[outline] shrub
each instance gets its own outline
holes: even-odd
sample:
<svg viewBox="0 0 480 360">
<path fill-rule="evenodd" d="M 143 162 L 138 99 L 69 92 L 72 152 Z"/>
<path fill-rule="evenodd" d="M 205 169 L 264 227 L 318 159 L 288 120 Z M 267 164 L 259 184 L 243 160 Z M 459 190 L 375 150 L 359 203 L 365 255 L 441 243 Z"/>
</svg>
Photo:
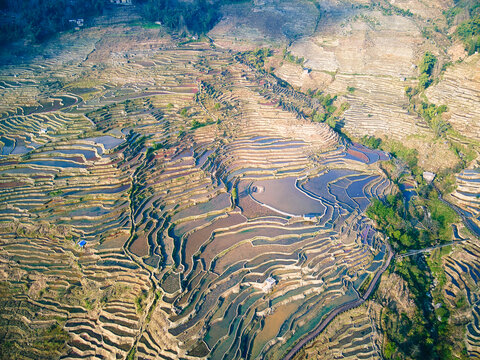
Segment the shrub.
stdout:
<svg viewBox="0 0 480 360">
<path fill-rule="evenodd" d="M 480 49 L 480 16 L 477 15 L 476 17 L 464 22 L 457 27 L 456 34 L 465 44 L 465 48 L 470 56 L 472 54 Z"/>
<path fill-rule="evenodd" d="M 376 136 L 370 136 L 364 135 L 360 140 L 361 143 L 366 146 L 373 149 L 378 149 L 380 146 L 382 142 L 383 141 L 379 138 L 374 137 Z"/>
</svg>

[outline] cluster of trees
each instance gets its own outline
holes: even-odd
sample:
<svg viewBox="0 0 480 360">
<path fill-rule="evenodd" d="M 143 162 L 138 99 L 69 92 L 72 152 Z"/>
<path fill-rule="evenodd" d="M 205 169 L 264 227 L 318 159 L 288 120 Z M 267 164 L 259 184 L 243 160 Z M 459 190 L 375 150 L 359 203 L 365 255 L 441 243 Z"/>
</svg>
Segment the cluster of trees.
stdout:
<svg viewBox="0 0 480 360">
<path fill-rule="evenodd" d="M 195 129 L 210 125 L 214 124 L 215 122 L 211 119 L 207 119 L 203 122 L 197 121 L 199 120 L 194 119 L 191 124 L 191 130 L 195 130 Z"/>
<path fill-rule="evenodd" d="M 21 38 L 29 38 L 35 41 L 41 41 L 58 32 L 66 29 L 70 27 L 69 20 L 74 19 L 81 18 L 102 13 L 106 2 L 105 0 L 26 0 L 22 1 L 14 0 L 0 0 L 0 13 L 2 17 L 0 24 L 0 42 L 3 43 L 15 40 Z"/>
<path fill-rule="evenodd" d="M 457 222 L 458 218 L 454 211 L 444 204 L 438 199 L 436 191 L 429 186 L 423 185 L 419 190 L 419 196 L 414 205 L 409 212 L 405 207 L 402 194 L 389 195 L 384 202 L 375 198 L 367 211 L 367 215 L 376 222 L 379 229 L 390 238 L 393 248 L 399 251 L 406 251 L 414 249 L 419 249 L 434 245 L 449 240 L 452 235 L 451 224 Z"/>
<path fill-rule="evenodd" d="M 393 14 L 408 17 L 412 17 L 414 14 L 408 9 L 403 9 L 399 7 L 392 5 L 386 7 L 382 5 L 379 3 L 374 3 L 372 7 L 375 8 L 375 7 L 379 7 L 384 15 L 389 15 L 387 16 L 395 15 Z"/>
<path fill-rule="evenodd" d="M 193 33 L 198 34 L 206 33 L 218 22 L 220 15 L 217 6 L 213 6 L 205 0 L 196 0 L 192 3 L 175 0 L 148 0 L 146 1 L 138 1 L 142 4 L 143 16 L 150 21 L 158 21 L 171 30 L 187 30 Z"/>
<path fill-rule="evenodd" d="M 436 105 L 419 99 L 418 95 L 431 85 L 434 79 L 434 70 L 438 60 L 435 55 L 426 51 L 419 65 L 419 79 L 418 86 L 414 88 L 410 87 L 406 87 L 405 91 L 410 103 L 409 109 L 418 113 L 426 122 L 434 132 L 436 137 L 440 137 L 450 128 L 450 124 L 442 118 L 442 114 L 448 110 L 446 105 L 436 106 Z M 442 69 L 445 69 L 445 65 Z"/>
<path fill-rule="evenodd" d="M 0 0 L 0 14 L 3 18 L 0 22 L 0 44 L 23 38 L 29 38 L 37 42 L 41 41 L 56 33 L 70 28 L 69 19 L 85 18 L 101 14 L 108 2 L 103 0 Z M 209 31 L 219 20 L 221 15 L 219 9 L 224 4 L 244 2 L 249 0 L 216 0 L 212 2 L 205 0 L 194 0 L 190 2 L 178 0 L 135 0 L 145 19 L 152 21 L 160 21 L 163 25 L 172 30 L 185 30 L 195 34 L 203 34 Z"/>
<path fill-rule="evenodd" d="M 265 69 L 265 62 L 267 58 L 273 56 L 273 51 L 267 47 L 263 48 L 259 48 L 255 50 L 251 51 L 248 51 L 240 53 L 240 56 L 244 58 L 245 60 L 246 61 L 260 71 L 264 71 Z"/>
<path fill-rule="evenodd" d="M 340 120 L 341 115 L 349 108 L 349 104 L 346 102 L 342 103 L 339 108 L 333 104 L 337 99 L 337 95 L 324 94 L 321 90 L 314 91 L 309 88 L 306 93 L 310 97 L 318 100 L 321 104 L 324 110 L 324 113 L 317 113 L 315 110 L 312 114 L 311 117 L 314 122 L 324 122 L 331 127 L 335 129 L 337 128 L 337 124 Z"/>
<path fill-rule="evenodd" d="M 313 96 L 313 97 L 318 99 L 322 105 L 326 110 L 329 114 L 335 112 L 336 108 L 333 104 L 336 100 L 337 99 L 337 95 L 332 96 L 329 94 L 324 95 L 320 90 Z"/>
<path fill-rule="evenodd" d="M 448 26 L 458 25 L 455 33 L 458 38 L 462 40 L 469 55 L 471 55 L 480 49 L 480 2 L 468 0 L 454 0 L 455 6 L 452 7 L 444 12 Z"/>
<path fill-rule="evenodd" d="M 419 65 L 419 70 L 420 74 L 419 79 L 419 91 L 426 89 L 433 81 L 433 71 L 436 64 L 437 60 L 436 56 L 429 52 L 426 52 Z"/>
<path fill-rule="evenodd" d="M 414 316 L 408 316 L 404 313 L 399 313 L 397 308 L 391 304 L 385 304 L 385 310 L 382 316 L 382 324 L 386 337 L 384 353 L 386 359 L 409 358 L 451 359 L 454 332 L 449 322 L 449 310 L 442 298 L 437 296 L 434 301 L 443 305 L 436 309 L 433 305 L 431 291 L 433 284 L 433 278 L 431 269 L 424 256 L 421 254 L 414 257 L 407 257 L 395 263 L 394 271 L 405 280 L 415 303 Z M 438 200 L 435 191 L 428 186 L 424 186 L 419 193 L 419 198 L 414 207 L 409 211 L 405 208 L 402 195 L 389 195 L 384 202 L 375 199 L 367 210 L 367 215 L 376 221 L 378 228 L 389 237 L 389 241 L 397 251 L 403 251 L 422 248 L 433 245 L 440 239 L 451 239 L 451 224 L 458 220 L 455 213 L 449 208 Z M 424 208 L 419 212 L 417 208 Z"/>
<path fill-rule="evenodd" d="M 325 110 L 325 114 L 318 114 L 323 116 L 323 118 L 317 118 L 313 120 L 318 121 L 325 121 L 327 117 L 333 114 L 337 109 L 333 104 L 336 100 L 337 99 L 337 95 L 332 96 L 329 94 L 324 94 L 321 90 L 313 91 L 310 89 L 307 90 L 307 95 L 318 100 L 321 103 Z"/>
<path fill-rule="evenodd" d="M 385 302 L 381 320 L 381 325 L 385 335 L 383 351 L 385 359 L 452 359 L 452 353 L 461 354 L 460 359 L 465 359 L 463 349 L 458 344 L 463 344 L 462 340 L 456 341 L 454 325 L 451 325 L 449 308 L 441 295 L 441 291 L 433 297 L 432 292 L 434 278 L 430 265 L 423 255 L 419 254 L 396 261 L 392 270 L 405 281 L 415 305 L 408 314 L 400 311 L 394 302 Z M 402 194 L 390 195 L 384 200 L 374 199 L 366 214 L 377 223 L 376 227 L 389 237 L 389 241 L 398 253 L 431 246 L 451 238 L 451 224 L 458 220 L 456 214 L 439 200 L 435 191 L 430 185 L 422 184 L 418 192 L 418 197 L 407 210 Z M 416 173 L 422 173 L 418 165 L 418 151 L 407 148 L 400 143 L 391 144 L 392 155 L 404 161 Z M 371 136 L 365 136 L 360 141 L 373 149 L 383 145 L 381 140 Z M 431 107 L 427 116 L 435 117 L 439 109 Z M 435 308 L 433 304 L 442 304 Z"/>
<path fill-rule="evenodd" d="M 436 105 L 432 103 L 422 102 L 420 107 L 418 109 L 419 114 L 422 116 L 432 129 L 434 132 L 436 137 L 440 137 L 450 128 L 450 124 L 444 120 L 443 120 L 441 115 L 448 110 L 447 106 L 445 105 L 436 106 Z"/>
<path fill-rule="evenodd" d="M 449 323 L 450 313 L 443 299 L 438 298 L 434 301 L 442 306 L 437 309 L 432 305 L 431 289 L 433 285 L 433 278 L 431 270 L 427 262 L 421 254 L 413 258 L 408 256 L 395 264 L 395 272 L 405 280 L 415 303 L 414 316 L 409 316 L 405 313 L 399 313 L 393 304 L 387 304 L 382 317 L 382 323 L 386 336 L 386 343 L 384 349 L 385 359 L 401 359 L 405 358 L 418 359 L 467 359 L 466 352 L 456 352 L 460 357 L 453 357 L 452 350 L 455 342 L 453 326 Z"/>
<path fill-rule="evenodd" d="M 365 135 L 360 140 L 361 143 L 366 146 L 373 149 L 377 149 L 381 146 L 382 142 L 381 138 L 376 138 L 375 136 L 371 136 Z"/>
<path fill-rule="evenodd" d="M 388 195 L 385 203 L 375 198 L 367 211 L 367 216 L 375 221 L 379 229 L 389 237 L 393 247 L 398 251 L 424 247 L 430 244 L 428 235 L 414 228 L 409 220 L 406 216 L 406 210 L 404 206 L 402 194 Z"/>
<path fill-rule="evenodd" d="M 422 101 L 419 103 L 417 102 L 414 106 L 415 111 L 422 117 L 434 132 L 434 133 L 437 138 L 442 136 L 451 126 L 449 123 L 442 118 L 442 114 L 446 112 L 449 108 L 445 105 L 438 106 L 432 103 Z M 406 93 L 412 103 L 412 97 L 418 94 L 417 90 L 410 87 L 406 88 Z"/>
<path fill-rule="evenodd" d="M 477 16 L 465 22 L 458 26 L 456 33 L 459 37 L 465 44 L 465 48 L 469 55 L 471 55 L 480 50 L 480 15 Z"/>
<path fill-rule="evenodd" d="M 191 2 L 176 0 L 136 0 L 142 7 L 142 12 L 145 19 L 155 22 L 160 21 L 163 25 L 172 30 L 181 31 L 188 31 L 198 35 L 206 33 L 216 25 L 221 16 L 219 9 L 222 5 L 243 2 L 247 0 L 217 0 L 212 2 L 205 0 L 195 0 Z"/>
<path fill-rule="evenodd" d="M 303 65 L 305 60 L 304 59 L 303 57 L 299 57 L 291 54 L 289 50 L 288 52 L 285 48 L 283 51 L 283 58 L 289 62 L 296 64 Z"/>
</svg>

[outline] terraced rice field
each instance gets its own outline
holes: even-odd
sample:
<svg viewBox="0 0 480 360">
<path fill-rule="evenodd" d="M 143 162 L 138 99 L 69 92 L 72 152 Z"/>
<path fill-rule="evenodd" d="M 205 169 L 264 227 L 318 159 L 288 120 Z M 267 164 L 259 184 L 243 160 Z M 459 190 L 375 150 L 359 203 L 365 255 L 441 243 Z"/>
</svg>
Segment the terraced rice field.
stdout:
<svg viewBox="0 0 480 360">
<path fill-rule="evenodd" d="M 112 51 L 100 71 L 94 66 L 95 56 L 108 52 L 109 34 L 93 34 L 102 38 L 94 52 L 85 60 L 83 50 L 66 49 L 61 69 L 83 66 L 84 74 L 68 73 L 66 85 L 51 94 L 39 93 L 38 98 L 51 99 L 50 105 L 40 100 L 21 112 L 16 104 L 4 109 L 0 122 L 1 157 L 0 162 L 0 277 L 8 282 L 8 297 L 2 298 L 1 324 L 9 329 L 7 337 L 26 357 L 49 358 L 47 351 L 31 354 L 25 338 L 35 329 L 45 329 L 56 323 L 68 334 L 67 346 L 55 349 L 57 358 L 124 358 L 133 351 L 141 359 L 167 359 L 206 357 L 214 359 L 277 359 L 317 325 L 330 310 L 360 297 L 356 290 L 381 267 L 386 251 L 383 239 L 375 232 L 363 214 L 371 198 L 384 198 L 393 188 L 377 165 L 388 156 L 342 140 L 327 125 L 311 123 L 300 116 L 293 107 L 278 106 L 278 97 L 306 102 L 304 98 L 293 90 L 281 90 L 225 50 L 211 48 L 207 43 L 153 46 L 146 40 L 135 49 Z M 12 90 L 45 80 L 27 64 L 6 69 L 0 75 L 3 92 L 10 96 Z M 47 74 L 60 64 L 45 65 Z M 95 77 L 97 82 L 86 87 L 87 80 Z M 273 279 L 273 286 L 267 286 L 266 278 Z"/>
<path fill-rule="evenodd" d="M 466 169 L 456 176 L 456 190 L 450 195 L 455 204 L 457 204 L 460 209 L 468 220 L 470 226 L 468 227 L 478 236 L 480 236 L 480 172 L 476 169 Z"/>
<path fill-rule="evenodd" d="M 314 341 L 303 349 L 295 359 L 314 359 L 318 358 L 341 359 L 382 359 L 378 342 L 379 337 L 376 332 L 375 325 L 370 314 L 371 310 L 368 306 L 362 305 L 361 307 L 349 311 L 337 317 L 335 323 L 331 326 L 320 336 Z"/>
<path fill-rule="evenodd" d="M 429 100 L 435 103 L 443 103 L 447 105 L 450 110 L 450 117 L 449 121 L 455 129 L 459 132 L 477 140 L 480 138 L 480 130 L 478 120 L 480 113 L 476 105 L 479 97 L 478 86 L 479 81 L 478 74 L 480 67 L 480 56 L 476 54 L 460 65 L 447 70 L 442 79 L 437 86 L 431 88 L 427 93 Z"/>
<path fill-rule="evenodd" d="M 477 241 L 468 241 L 455 249 L 453 253 L 444 260 L 444 267 L 448 282 L 445 288 L 445 298 L 457 307 L 468 305 L 466 317 L 466 341 L 469 358 L 480 359 L 480 331 L 479 318 L 480 314 L 479 303 L 479 291 L 478 284 L 480 277 L 480 265 L 478 260 L 479 252 L 479 247 Z"/>
</svg>

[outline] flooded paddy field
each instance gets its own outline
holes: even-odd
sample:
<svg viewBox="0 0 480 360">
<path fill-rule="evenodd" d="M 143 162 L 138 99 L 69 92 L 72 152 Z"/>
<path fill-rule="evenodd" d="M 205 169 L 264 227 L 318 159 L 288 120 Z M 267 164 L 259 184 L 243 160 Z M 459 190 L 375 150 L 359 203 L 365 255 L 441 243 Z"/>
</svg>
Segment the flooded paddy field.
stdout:
<svg viewBox="0 0 480 360">
<path fill-rule="evenodd" d="M 356 144 L 345 144 L 329 126 L 302 118 L 292 109 L 279 106 L 272 86 L 266 86 L 264 76 L 236 59 L 228 51 L 212 48 L 209 43 L 178 44 L 151 37 L 131 59 L 123 56 L 131 50 L 110 51 L 110 35 L 97 31 L 85 45 L 93 55 L 86 60 L 85 50 L 66 47 L 63 60 L 46 65 L 42 74 L 37 63 L 21 65 L 25 78 L 8 76 L 11 72 L 22 73 L 14 65 L 0 73 L 0 89 L 12 100 L 23 85 L 30 95 L 22 108 L 15 102 L 0 117 L 0 223 L 2 234 L 0 251 L 18 284 L 31 284 L 27 311 L 39 314 L 39 308 L 61 318 L 67 335 L 68 358 L 100 356 L 125 358 L 132 349 L 142 359 L 204 357 L 214 359 L 280 359 L 297 341 L 313 330 L 329 311 L 359 298 L 357 290 L 379 270 L 387 252 L 383 240 L 363 214 L 372 198 L 382 198 L 392 191 L 392 185 L 377 165 L 389 157 Z M 47 91 L 38 84 L 53 70 L 64 72 L 65 89 Z M 101 71 L 92 65 L 102 56 L 113 61 L 103 63 Z M 43 318 L 34 314 L 28 321 L 41 326 Z M 298 95 L 293 92 L 283 95 L 285 101 Z M 81 63 L 83 73 L 74 67 Z"/>
</svg>

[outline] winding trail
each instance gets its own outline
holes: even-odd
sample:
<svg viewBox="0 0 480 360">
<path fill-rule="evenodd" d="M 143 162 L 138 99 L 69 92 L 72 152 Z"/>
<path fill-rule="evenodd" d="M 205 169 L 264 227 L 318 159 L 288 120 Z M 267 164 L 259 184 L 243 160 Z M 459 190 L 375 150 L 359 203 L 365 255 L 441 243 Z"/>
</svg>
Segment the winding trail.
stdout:
<svg viewBox="0 0 480 360">
<path fill-rule="evenodd" d="M 300 341 L 284 356 L 283 360 L 290 360 L 308 343 L 317 337 L 337 315 L 341 313 L 359 306 L 365 302 L 365 301 L 371 294 L 375 288 L 381 276 L 388 267 L 394 255 L 394 253 L 388 242 L 385 242 L 388 254 L 388 257 L 380 269 L 370 283 L 368 288 L 364 295 L 358 299 L 348 303 L 344 304 L 337 308 L 331 311 L 323 321 L 309 334 Z"/>
</svg>

